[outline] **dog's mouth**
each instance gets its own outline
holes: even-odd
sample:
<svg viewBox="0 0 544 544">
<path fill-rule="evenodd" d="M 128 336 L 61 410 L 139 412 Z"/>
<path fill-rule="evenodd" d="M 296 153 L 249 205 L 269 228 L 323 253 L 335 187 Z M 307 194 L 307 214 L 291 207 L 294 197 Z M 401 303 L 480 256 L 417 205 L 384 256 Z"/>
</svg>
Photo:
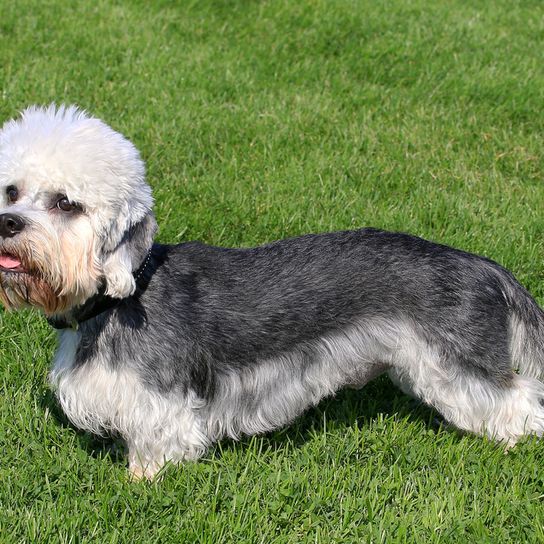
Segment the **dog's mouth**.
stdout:
<svg viewBox="0 0 544 544">
<path fill-rule="evenodd" d="M 7 253 L 0 253 L 0 272 L 9 273 L 24 273 L 29 274 L 28 270 L 24 267 L 21 261 L 17 256 Z"/>
<path fill-rule="evenodd" d="M 34 306 L 43 309 L 49 316 L 65 306 L 66 299 L 59 296 L 33 265 L 32 261 L 26 261 L 25 257 L 20 257 L 16 254 L 8 252 L 4 249 L 0 251 L 0 301 L 6 309 Z"/>
</svg>

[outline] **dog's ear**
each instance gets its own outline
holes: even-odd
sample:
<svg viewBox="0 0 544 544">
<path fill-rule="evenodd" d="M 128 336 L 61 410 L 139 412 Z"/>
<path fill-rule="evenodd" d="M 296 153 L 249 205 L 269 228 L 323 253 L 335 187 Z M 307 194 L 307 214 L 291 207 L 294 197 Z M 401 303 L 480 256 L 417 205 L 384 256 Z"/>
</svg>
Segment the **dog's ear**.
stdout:
<svg viewBox="0 0 544 544">
<path fill-rule="evenodd" d="M 115 233 L 110 233 L 109 241 L 102 250 L 102 267 L 106 290 L 105 294 L 115 298 L 125 298 L 134 293 L 136 286 L 133 274 L 144 260 L 152 244 L 154 235 L 157 229 L 157 225 L 153 215 L 150 211 L 142 220 L 130 226 L 121 234 L 116 236 L 120 241 L 111 250 L 111 238 L 115 237 Z"/>
</svg>

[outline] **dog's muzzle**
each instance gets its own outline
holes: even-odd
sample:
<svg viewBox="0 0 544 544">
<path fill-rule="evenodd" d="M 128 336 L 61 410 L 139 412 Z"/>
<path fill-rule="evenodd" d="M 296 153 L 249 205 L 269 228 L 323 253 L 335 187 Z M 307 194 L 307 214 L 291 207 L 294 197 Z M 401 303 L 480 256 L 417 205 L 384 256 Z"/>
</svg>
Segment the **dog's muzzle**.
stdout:
<svg viewBox="0 0 544 544">
<path fill-rule="evenodd" d="M 25 223 L 23 219 L 19 216 L 10 213 L 0 214 L 0 237 L 5 238 L 9 238 L 13 237 L 22 231 L 25 227 Z"/>
</svg>

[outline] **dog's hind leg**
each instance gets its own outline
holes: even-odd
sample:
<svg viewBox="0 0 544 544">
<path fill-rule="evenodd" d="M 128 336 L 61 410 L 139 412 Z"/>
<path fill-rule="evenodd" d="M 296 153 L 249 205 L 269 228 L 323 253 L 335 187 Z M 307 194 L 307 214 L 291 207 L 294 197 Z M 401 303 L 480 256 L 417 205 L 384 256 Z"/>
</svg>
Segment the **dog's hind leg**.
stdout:
<svg viewBox="0 0 544 544">
<path fill-rule="evenodd" d="M 544 433 L 544 384 L 533 378 L 523 377 L 513 373 L 509 383 L 501 385 L 489 383 L 485 380 L 461 377 L 450 383 L 450 387 L 444 389 L 445 396 L 438 395 L 431 403 L 448 420 L 458 427 L 479 434 L 483 434 L 513 446 L 522 436 L 533 434 L 541 437 Z"/>
<path fill-rule="evenodd" d="M 445 419 L 460 429 L 483 435 L 513 445 L 524 435 L 533 434 L 540 436 L 544 434 L 544 384 L 534 378 L 517 375 L 513 370 L 503 376 L 502 380 L 492 379 L 476 367 L 464 368 L 455 361 L 448 362 L 429 346 L 417 350 L 418 358 L 399 362 L 390 374 L 403 391 L 420 399 L 440 412 Z"/>
</svg>

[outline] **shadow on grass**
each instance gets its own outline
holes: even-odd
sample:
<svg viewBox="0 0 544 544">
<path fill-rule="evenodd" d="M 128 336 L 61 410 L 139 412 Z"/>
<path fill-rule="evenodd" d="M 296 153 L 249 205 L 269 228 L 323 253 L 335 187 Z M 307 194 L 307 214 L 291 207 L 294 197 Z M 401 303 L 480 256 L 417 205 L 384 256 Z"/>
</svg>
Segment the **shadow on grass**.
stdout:
<svg viewBox="0 0 544 544">
<path fill-rule="evenodd" d="M 346 428 L 356 425 L 360 428 L 367 426 L 380 415 L 393 416 L 397 419 L 420 423 L 428 430 L 439 431 L 448 425 L 436 411 L 400 392 L 387 378 L 381 376 L 360 390 L 342 390 L 334 397 L 323 400 L 318 406 L 308 410 L 289 425 L 276 431 L 263 435 L 260 447 L 265 450 L 279 450 L 288 446 L 301 447 L 314 436 L 331 429 Z M 42 408 L 47 408 L 60 426 L 72 428 L 77 436 L 81 447 L 93 457 L 100 459 L 109 459 L 116 464 L 126 464 L 126 448 L 122 440 L 116 436 L 99 437 L 80 430 L 72 425 L 58 404 L 53 393 L 48 390 L 41 398 Z M 251 438 L 246 436 L 238 441 L 223 439 L 218 446 L 212 447 L 206 457 L 218 459 L 228 452 L 238 449 L 250 448 Z"/>
</svg>

